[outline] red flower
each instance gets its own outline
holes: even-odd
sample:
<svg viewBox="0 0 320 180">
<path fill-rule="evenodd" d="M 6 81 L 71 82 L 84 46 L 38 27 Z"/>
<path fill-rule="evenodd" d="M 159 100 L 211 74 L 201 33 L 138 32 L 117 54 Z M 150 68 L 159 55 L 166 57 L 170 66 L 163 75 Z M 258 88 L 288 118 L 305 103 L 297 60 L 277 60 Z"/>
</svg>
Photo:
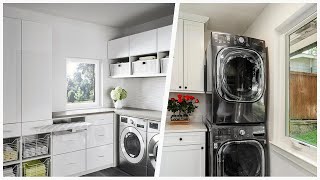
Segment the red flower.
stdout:
<svg viewBox="0 0 320 180">
<path fill-rule="evenodd" d="M 190 96 L 189 95 L 185 95 L 184 98 L 186 101 L 190 100 Z"/>
<path fill-rule="evenodd" d="M 180 97 L 178 100 L 179 104 L 180 103 L 183 101 Z"/>
<path fill-rule="evenodd" d="M 196 98 L 195 103 L 199 103 L 199 100 L 197 99 Z"/>
<path fill-rule="evenodd" d="M 192 100 L 196 98 L 194 96 L 190 96 L 191 101 Z"/>
<path fill-rule="evenodd" d="M 172 101 L 173 101 L 177 100 L 174 98 L 169 99 Z"/>
<path fill-rule="evenodd" d="M 179 94 L 176 96 L 180 99 L 183 97 L 181 96 L 183 95 Z"/>
</svg>

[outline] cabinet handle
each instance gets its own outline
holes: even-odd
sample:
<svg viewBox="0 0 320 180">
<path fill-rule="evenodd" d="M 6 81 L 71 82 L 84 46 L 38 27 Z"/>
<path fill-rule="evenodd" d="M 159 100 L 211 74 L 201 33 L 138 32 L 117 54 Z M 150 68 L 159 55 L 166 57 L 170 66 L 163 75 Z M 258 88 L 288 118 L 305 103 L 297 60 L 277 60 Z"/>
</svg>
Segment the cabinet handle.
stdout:
<svg viewBox="0 0 320 180">
<path fill-rule="evenodd" d="M 2 132 L 7 133 L 11 132 L 11 130 L 5 130 Z"/>
<path fill-rule="evenodd" d="M 204 149 L 204 147 L 201 147 L 201 149 Z"/>
<path fill-rule="evenodd" d="M 185 86 L 185 89 L 187 89 L 187 86 Z"/>
<path fill-rule="evenodd" d="M 104 136 L 104 134 L 100 135 L 97 136 Z"/>
<path fill-rule="evenodd" d="M 182 141 L 182 138 L 179 138 L 180 141 Z"/>
<path fill-rule="evenodd" d="M 104 157 L 104 155 L 99 155 L 101 156 L 97 156 L 100 157 Z"/>
<path fill-rule="evenodd" d="M 119 67 L 121 67 L 120 63 L 118 66 Z"/>
<path fill-rule="evenodd" d="M 179 89 L 181 89 L 181 86 L 179 86 Z"/>
<path fill-rule="evenodd" d="M 142 62 L 142 64 L 146 64 L 146 62 Z"/>
</svg>

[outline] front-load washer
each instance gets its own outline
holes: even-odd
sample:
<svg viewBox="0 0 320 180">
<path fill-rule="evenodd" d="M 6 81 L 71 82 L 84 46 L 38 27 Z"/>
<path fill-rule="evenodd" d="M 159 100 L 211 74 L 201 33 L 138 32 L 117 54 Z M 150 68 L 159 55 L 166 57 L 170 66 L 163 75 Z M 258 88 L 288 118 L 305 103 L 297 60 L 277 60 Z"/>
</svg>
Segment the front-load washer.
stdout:
<svg viewBox="0 0 320 180">
<path fill-rule="evenodd" d="M 156 165 L 158 149 L 158 146 L 160 135 L 159 136 L 160 130 L 160 125 L 161 123 L 157 121 L 148 121 L 147 138 L 148 145 L 147 146 L 147 175 L 150 176 L 154 176 L 155 169 Z"/>
<path fill-rule="evenodd" d="M 147 157 L 146 149 L 147 135 L 147 120 L 141 119 L 125 116 L 120 116 L 119 135 L 119 168 L 124 171 L 131 175 L 136 176 L 147 176 L 147 167 L 146 163 Z"/>
<path fill-rule="evenodd" d="M 224 33 L 212 32 L 211 35 L 211 40 L 208 45 L 206 55 L 207 76 L 206 77 L 207 86 L 206 90 L 210 97 L 212 104 L 209 110 L 211 114 L 208 120 L 214 124 L 239 124 L 264 123 L 266 118 L 266 106 L 267 98 L 266 94 L 267 78 L 266 66 L 267 66 L 265 42 L 262 40 L 241 36 Z"/>
<path fill-rule="evenodd" d="M 213 125 L 211 131 L 211 139 L 210 150 L 209 154 L 210 164 L 209 175 L 212 176 L 269 176 L 269 160 L 267 138 L 264 125 L 242 126 L 229 126 Z"/>
</svg>

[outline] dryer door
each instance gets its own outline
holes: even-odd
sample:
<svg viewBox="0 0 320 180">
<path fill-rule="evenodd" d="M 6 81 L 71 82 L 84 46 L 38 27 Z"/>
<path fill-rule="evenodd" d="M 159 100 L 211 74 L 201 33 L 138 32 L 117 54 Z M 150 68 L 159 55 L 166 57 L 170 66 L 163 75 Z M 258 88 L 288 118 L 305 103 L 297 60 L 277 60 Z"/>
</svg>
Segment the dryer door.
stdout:
<svg viewBox="0 0 320 180">
<path fill-rule="evenodd" d="M 264 63 L 262 57 L 256 52 L 252 50 L 240 48 L 228 47 L 220 50 L 217 56 L 217 70 L 216 68 L 217 76 L 217 82 L 216 86 L 218 94 L 227 101 L 232 102 L 254 102 L 259 100 L 262 96 L 264 92 L 265 88 L 265 78 Z"/>
<path fill-rule="evenodd" d="M 265 155 L 263 146 L 257 141 L 253 140 L 245 140 L 241 141 L 230 141 L 222 145 L 219 150 L 217 154 L 217 175 L 220 176 L 265 176 Z"/>
<path fill-rule="evenodd" d="M 137 129 L 133 127 L 127 127 L 122 131 L 120 139 L 121 145 L 121 150 L 126 159 L 131 163 L 138 163 L 143 159 L 145 152 L 145 143 L 143 138 Z"/>
<path fill-rule="evenodd" d="M 159 136 L 161 135 L 158 134 L 154 136 L 150 139 L 148 146 L 148 155 L 153 168 L 157 167 L 156 166 L 156 162 L 158 149 Z"/>
</svg>

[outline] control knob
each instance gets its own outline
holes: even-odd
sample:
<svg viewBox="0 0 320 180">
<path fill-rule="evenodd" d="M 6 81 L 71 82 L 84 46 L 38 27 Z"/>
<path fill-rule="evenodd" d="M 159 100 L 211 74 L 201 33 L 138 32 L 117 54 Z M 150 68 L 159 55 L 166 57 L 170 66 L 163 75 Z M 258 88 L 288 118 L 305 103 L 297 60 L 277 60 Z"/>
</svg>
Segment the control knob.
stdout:
<svg viewBox="0 0 320 180">
<path fill-rule="evenodd" d="M 239 43 L 243 44 L 245 41 L 246 40 L 242 37 L 239 37 L 238 40 Z"/>
<path fill-rule="evenodd" d="M 244 136 L 246 132 L 244 132 L 246 131 L 242 129 L 240 130 L 239 131 L 239 135 Z"/>
</svg>

